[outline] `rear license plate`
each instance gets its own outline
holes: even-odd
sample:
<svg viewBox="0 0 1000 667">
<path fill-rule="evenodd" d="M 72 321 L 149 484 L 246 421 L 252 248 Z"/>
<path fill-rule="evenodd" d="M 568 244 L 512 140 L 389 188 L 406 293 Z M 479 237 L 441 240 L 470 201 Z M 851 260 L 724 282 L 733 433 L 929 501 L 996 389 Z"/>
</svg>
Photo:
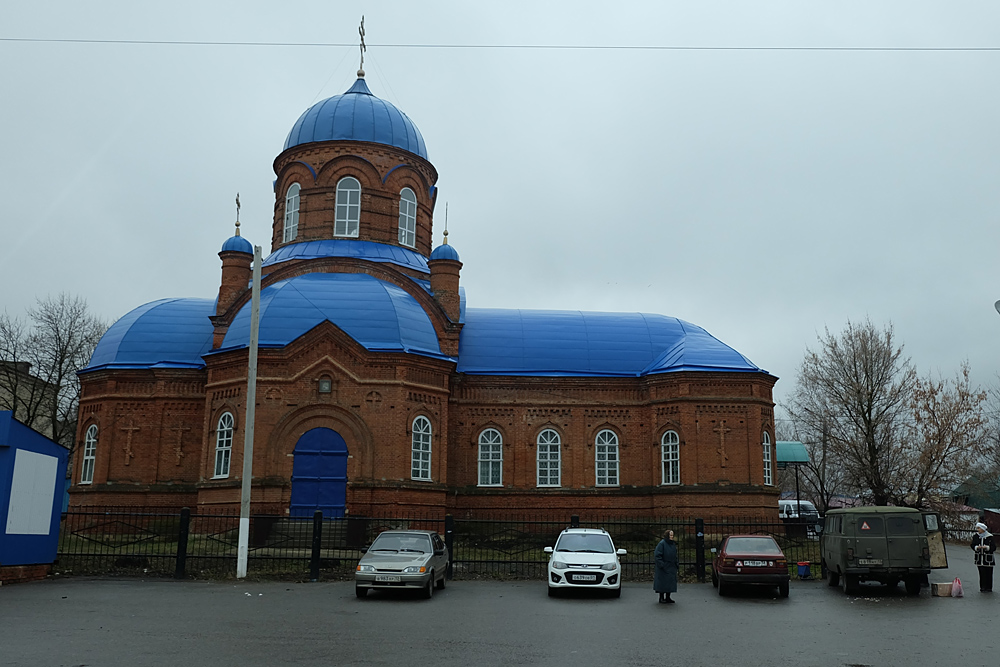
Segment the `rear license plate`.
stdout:
<svg viewBox="0 0 1000 667">
<path fill-rule="evenodd" d="M 597 574 L 577 574 L 573 576 L 575 581 L 597 581 Z"/>
<path fill-rule="evenodd" d="M 858 564 L 863 566 L 882 565 L 884 560 L 880 559 L 858 559 Z"/>
<path fill-rule="evenodd" d="M 764 567 L 768 566 L 768 561 L 758 560 L 744 560 L 743 565 L 747 567 Z"/>
<path fill-rule="evenodd" d="M 375 575 L 375 582 L 401 582 L 400 576 L 396 575 Z"/>
</svg>

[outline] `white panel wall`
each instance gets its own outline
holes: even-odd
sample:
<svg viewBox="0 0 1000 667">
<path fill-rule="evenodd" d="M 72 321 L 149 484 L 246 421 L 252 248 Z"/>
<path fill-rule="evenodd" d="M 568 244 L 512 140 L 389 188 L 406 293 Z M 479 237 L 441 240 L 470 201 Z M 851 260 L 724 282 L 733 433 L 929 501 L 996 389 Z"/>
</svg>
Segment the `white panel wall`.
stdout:
<svg viewBox="0 0 1000 667">
<path fill-rule="evenodd" d="M 17 449 L 15 455 L 9 509 L 6 527 L 6 534 L 47 535 L 50 530 L 57 477 L 58 458 L 21 449 Z"/>
</svg>

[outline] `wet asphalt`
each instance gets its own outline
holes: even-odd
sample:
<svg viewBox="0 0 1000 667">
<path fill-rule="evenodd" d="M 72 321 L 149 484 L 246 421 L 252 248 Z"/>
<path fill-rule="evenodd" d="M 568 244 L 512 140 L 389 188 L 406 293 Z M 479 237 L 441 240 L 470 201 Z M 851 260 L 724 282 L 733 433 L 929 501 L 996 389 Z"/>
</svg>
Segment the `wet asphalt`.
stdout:
<svg viewBox="0 0 1000 667">
<path fill-rule="evenodd" d="M 820 581 L 792 581 L 790 598 L 779 600 L 771 590 L 748 588 L 722 599 L 710 584 L 682 584 L 673 605 L 659 604 L 649 582 L 626 582 L 620 600 L 581 593 L 548 599 L 544 582 L 454 581 L 428 601 L 409 594 L 373 594 L 357 600 L 352 582 L 287 583 L 279 582 L 209 582 L 99 578 L 69 578 L 0 587 L 0 666 L 141 666 L 416 665 L 791 665 L 853 666 L 992 665 L 998 661 L 996 632 L 1000 593 L 980 594 L 972 559 L 956 548 L 949 550 L 951 568 L 933 572 L 930 581 L 950 581 L 958 575 L 966 586 L 966 598 L 934 598 L 926 588 L 917 598 L 907 597 L 901 585 L 891 592 L 874 586 L 850 597 Z"/>
</svg>

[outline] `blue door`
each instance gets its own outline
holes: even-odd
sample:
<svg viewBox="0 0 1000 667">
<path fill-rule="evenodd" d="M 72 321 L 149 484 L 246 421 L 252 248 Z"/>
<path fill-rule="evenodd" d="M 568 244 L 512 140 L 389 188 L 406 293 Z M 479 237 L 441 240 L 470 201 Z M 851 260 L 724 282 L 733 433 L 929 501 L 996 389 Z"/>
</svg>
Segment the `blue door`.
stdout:
<svg viewBox="0 0 1000 667">
<path fill-rule="evenodd" d="M 294 449 L 290 515 L 299 517 L 312 516 L 317 509 L 323 512 L 324 517 L 343 517 L 346 503 L 347 460 L 348 452 L 345 440 L 338 432 L 325 428 L 313 428 L 300 437 Z"/>
</svg>

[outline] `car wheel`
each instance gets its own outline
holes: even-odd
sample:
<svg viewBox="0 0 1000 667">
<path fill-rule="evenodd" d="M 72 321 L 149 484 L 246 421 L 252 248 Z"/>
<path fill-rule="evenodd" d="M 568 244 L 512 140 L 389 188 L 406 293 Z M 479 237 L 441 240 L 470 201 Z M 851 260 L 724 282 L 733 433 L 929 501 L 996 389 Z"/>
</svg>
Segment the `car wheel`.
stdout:
<svg viewBox="0 0 1000 667">
<path fill-rule="evenodd" d="M 718 579 L 718 592 L 720 596 L 725 596 L 728 590 L 728 586 L 724 580 Z"/>
<path fill-rule="evenodd" d="M 551 586 L 547 586 L 547 591 L 548 597 L 555 597 L 556 595 L 556 590 Z"/>
<path fill-rule="evenodd" d="M 615 598 L 620 598 L 621 596 L 621 586 L 619 585 L 620 586 L 612 591 L 611 592 L 611 596 Z"/>
<path fill-rule="evenodd" d="M 859 576 L 845 573 L 841 578 L 841 586 L 845 594 L 855 594 L 859 582 Z"/>
<path fill-rule="evenodd" d="M 713 586 L 717 588 L 719 585 L 719 581 L 716 574 L 714 570 L 713 569 L 711 577 Z"/>
<path fill-rule="evenodd" d="M 920 577 L 912 576 L 910 577 L 906 577 L 904 581 L 907 594 L 913 596 L 919 595 L 921 586 L 921 582 Z"/>
<path fill-rule="evenodd" d="M 789 594 L 789 582 L 784 582 L 778 585 L 779 593 L 780 598 L 787 598 Z"/>
<path fill-rule="evenodd" d="M 831 587 L 837 587 L 840 582 L 840 573 L 829 568 L 828 573 L 828 585 Z"/>
<path fill-rule="evenodd" d="M 434 577 L 432 572 L 430 577 L 429 577 L 426 585 L 423 590 L 423 597 L 426 599 L 431 599 L 433 595 L 434 587 Z"/>
<path fill-rule="evenodd" d="M 446 572 L 445 572 L 437 583 L 437 586 L 438 590 L 444 590 L 446 587 Z"/>
<path fill-rule="evenodd" d="M 363 599 L 367 597 L 368 589 L 364 587 L 356 586 L 356 596 Z"/>
</svg>

